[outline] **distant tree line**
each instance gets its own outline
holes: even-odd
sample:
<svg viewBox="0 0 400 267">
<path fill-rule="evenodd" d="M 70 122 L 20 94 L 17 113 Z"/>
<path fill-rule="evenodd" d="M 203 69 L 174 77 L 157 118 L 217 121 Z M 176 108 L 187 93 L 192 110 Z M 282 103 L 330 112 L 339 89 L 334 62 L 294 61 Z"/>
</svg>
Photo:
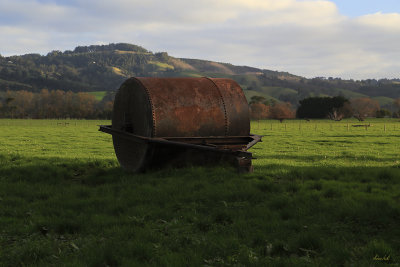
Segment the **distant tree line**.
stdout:
<svg viewBox="0 0 400 267">
<path fill-rule="evenodd" d="M 282 102 L 278 103 L 273 100 L 268 100 L 261 96 L 253 96 L 249 104 L 251 118 L 256 120 L 265 119 L 276 119 L 280 120 L 293 118 L 316 119 L 329 119 L 339 121 L 345 118 L 355 117 L 362 122 L 367 117 L 400 117 L 400 98 L 396 99 L 393 104 L 396 110 L 393 113 L 386 109 L 381 109 L 378 102 L 370 98 L 357 98 L 349 100 L 342 96 L 328 97 L 309 97 L 300 101 L 297 110 L 294 110 L 289 102 Z"/>
<path fill-rule="evenodd" d="M 0 94 L 0 118 L 31 118 L 35 119 L 52 118 L 74 118 L 97 119 L 110 119 L 112 112 L 114 96 L 115 92 L 107 92 L 106 96 L 101 100 L 97 100 L 94 95 L 84 92 L 75 93 L 70 91 L 66 92 L 61 90 L 51 90 L 43 89 L 39 92 L 35 93 L 24 90 L 16 91 L 7 91 Z M 276 119 L 282 121 L 285 119 L 299 118 L 312 119 L 322 119 L 326 118 L 339 121 L 344 118 L 355 117 L 361 121 L 368 117 L 400 117 L 400 98 L 396 99 L 393 104 L 396 110 L 393 113 L 385 109 L 381 109 L 378 102 L 369 98 L 359 98 L 348 100 L 342 96 L 328 97 L 312 97 L 306 98 L 300 101 L 297 110 L 288 102 L 278 102 L 273 99 L 267 99 L 261 96 L 253 96 L 249 104 L 251 118 L 256 120 L 265 119 Z"/>
<path fill-rule="evenodd" d="M 289 75 L 285 76 L 275 73 L 269 73 L 265 70 L 262 75 L 258 75 L 256 80 L 250 82 L 246 80 L 246 77 L 240 77 L 237 81 L 241 84 L 246 84 L 250 85 L 246 89 L 262 93 L 264 87 L 276 87 L 284 89 L 289 88 L 294 90 L 298 93 L 293 94 L 283 93 L 276 97 L 283 102 L 289 102 L 296 107 L 301 99 L 323 95 L 330 96 L 347 94 L 351 92 L 364 95 L 367 97 L 374 97 L 383 96 L 393 98 L 399 97 L 400 83 L 400 79 L 379 79 L 381 80 L 370 79 L 358 81 L 350 80 L 344 80 L 340 78 L 331 78 L 318 77 L 310 79 L 299 77 L 294 77 Z"/>
<path fill-rule="evenodd" d="M 61 118 L 74 118 L 97 119 L 110 119 L 112 110 L 114 96 L 112 92 L 109 92 L 101 101 L 96 100 L 95 96 L 85 92 L 74 93 L 70 91 L 66 92 L 59 90 L 50 91 L 46 89 L 42 89 L 39 93 L 35 93 L 24 90 L 18 91 L 8 91 L 2 94 L 0 101 L 0 117 L 5 118 L 27 118 L 38 119 Z"/>
</svg>

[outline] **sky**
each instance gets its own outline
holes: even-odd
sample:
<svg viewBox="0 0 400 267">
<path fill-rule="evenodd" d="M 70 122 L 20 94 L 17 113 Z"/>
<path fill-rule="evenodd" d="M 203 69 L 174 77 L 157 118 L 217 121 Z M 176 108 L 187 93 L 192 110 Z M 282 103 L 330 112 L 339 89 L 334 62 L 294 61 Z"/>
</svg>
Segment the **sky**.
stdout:
<svg viewBox="0 0 400 267">
<path fill-rule="evenodd" d="M 102 0 L 0 0 L 0 55 L 7 56 L 34 53 L 46 54 L 54 50 L 73 50 L 76 46 L 125 42 L 139 45 L 153 52 L 166 52 L 173 57 L 195 58 L 288 72 L 309 78 L 316 77 L 339 77 L 345 79 L 361 79 L 400 78 L 400 0 L 198 0 Z"/>
</svg>

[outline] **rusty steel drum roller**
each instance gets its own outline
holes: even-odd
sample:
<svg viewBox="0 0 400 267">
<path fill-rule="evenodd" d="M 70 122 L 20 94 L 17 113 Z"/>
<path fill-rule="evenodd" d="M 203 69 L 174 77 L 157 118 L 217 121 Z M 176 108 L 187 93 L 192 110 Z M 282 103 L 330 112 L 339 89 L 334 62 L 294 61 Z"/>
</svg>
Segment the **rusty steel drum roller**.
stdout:
<svg viewBox="0 0 400 267">
<path fill-rule="evenodd" d="M 242 89 L 235 81 L 229 79 L 201 77 L 203 78 L 131 78 L 125 81 L 116 93 L 113 110 L 112 121 L 112 126 L 101 126 L 99 130 L 112 134 L 116 156 L 122 167 L 135 172 L 151 168 L 170 164 L 179 165 L 184 163 L 201 164 L 209 161 L 214 162 L 221 159 L 228 160 L 244 158 L 251 163 L 251 153 L 245 151 L 251 146 L 261 140 L 260 136 L 250 135 L 250 125 L 248 105 Z"/>
</svg>

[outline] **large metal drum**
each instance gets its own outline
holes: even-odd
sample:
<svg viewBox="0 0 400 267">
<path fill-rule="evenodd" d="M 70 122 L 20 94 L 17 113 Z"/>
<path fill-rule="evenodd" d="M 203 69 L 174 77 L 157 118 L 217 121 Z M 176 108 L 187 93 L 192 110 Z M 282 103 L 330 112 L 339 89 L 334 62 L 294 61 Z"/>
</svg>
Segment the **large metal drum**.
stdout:
<svg viewBox="0 0 400 267">
<path fill-rule="evenodd" d="M 175 161 L 205 161 L 215 156 L 221 158 L 222 153 L 210 153 L 214 145 L 214 150 L 236 150 L 244 148 L 249 141 L 250 130 L 249 111 L 247 101 L 241 88 L 234 80 L 226 79 L 202 78 L 130 78 L 123 83 L 116 94 L 112 118 L 112 127 L 107 131 L 113 135 L 113 141 L 116 155 L 121 165 L 125 168 L 132 171 L 138 171 Z M 130 138 L 137 136 L 139 141 L 134 141 Z M 196 149 L 196 145 L 205 149 Z M 235 142 L 231 137 L 237 137 Z M 247 138 L 243 143 L 243 138 Z"/>
</svg>

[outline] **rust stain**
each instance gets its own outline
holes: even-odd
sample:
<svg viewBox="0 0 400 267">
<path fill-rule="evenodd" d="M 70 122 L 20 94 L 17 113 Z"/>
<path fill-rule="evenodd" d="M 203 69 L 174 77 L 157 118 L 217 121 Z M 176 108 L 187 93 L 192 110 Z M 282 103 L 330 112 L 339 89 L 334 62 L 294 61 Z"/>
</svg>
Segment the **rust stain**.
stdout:
<svg viewBox="0 0 400 267">
<path fill-rule="evenodd" d="M 174 136 L 221 136 L 225 135 L 224 128 L 224 122 L 225 116 L 223 103 L 219 94 L 218 90 L 216 90 L 215 85 L 206 78 L 139 78 L 146 87 L 152 96 L 155 116 L 155 125 L 157 129 L 157 136 L 161 137 Z"/>
<path fill-rule="evenodd" d="M 221 128 L 218 133 L 222 133 L 222 127 L 224 123 L 223 115 L 220 109 L 215 107 L 206 109 L 204 109 L 196 105 L 192 106 L 175 107 L 174 111 L 174 117 L 177 121 L 176 127 L 177 135 L 175 136 L 196 136 L 195 134 L 197 133 L 202 134 L 197 136 L 205 136 L 201 133 L 210 133 L 207 135 L 213 135 L 213 134 L 215 130 Z M 216 133 L 215 135 L 221 135 Z"/>
</svg>

